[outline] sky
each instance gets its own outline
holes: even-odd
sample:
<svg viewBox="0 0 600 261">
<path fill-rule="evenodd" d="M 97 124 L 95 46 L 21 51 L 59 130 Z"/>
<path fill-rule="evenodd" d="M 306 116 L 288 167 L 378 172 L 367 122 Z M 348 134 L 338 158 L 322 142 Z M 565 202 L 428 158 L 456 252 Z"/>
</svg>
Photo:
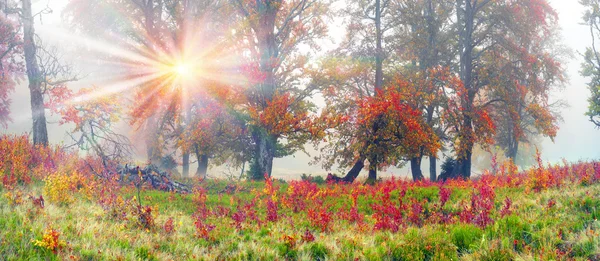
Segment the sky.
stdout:
<svg viewBox="0 0 600 261">
<path fill-rule="evenodd" d="M 564 66 L 569 79 L 564 88 L 551 94 L 553 100 L 563 99 L 569 106 L 560 110 L 564 121 L 560 123 L 558 133 L 554 141 L 544 138 L 542 145 L 542 160 L 553 163 L 559 162 L 563 159 L 570 161 L 600 159 L 600 130 L 595 127 L 584 114 L 587 109 L 589 91 L 586 85 L 587 80 L 579 74 L 582 61 L 581 54 L 592 41 L 587 26 L 581 24 L 583 11 L 583 7 L 575 0 L 549 0 L 559 14 L 559 24 L 562 29 L 562 43 L 574 53 L 573 58 L 567 61 Z M 56 30 L 63 27 L 60 14 L 68 0 L 39 0 L 34 2 L 34 9 L 40 10 L 48 6 L 54 11 L 50 14 L 43 15 L 42 20 L 36 20 L 36 31 L 45 43 L 62 47 L 70 44 L 83 45 L 89 44 L 63 30 Z M 13 121 L 8 128 L 0 130 L 3 133 L 19 133 L 31 131 L 31 110 L 29 106 L 29 93 L 24 79 L 19 87 L 12 96 L 11 116 Z M 312 157 L 300 152 L 285 158 L 275 159 L 273 173 L 273 177 L 289 178 L 304 173 L 316 175 L 323 175 L 328 173 L 319 166 L 312 166 L 308 164 Z M 75 88 L 99 83 L 110 76 L 87 64 L 85 57 L 72 57 L 67 51 L 65 58 L 73 63 L 80 75 L 85 75 L 82 79 L 74 84 Z M 67 126 L 58 126 L 56 118 L 50 117 L 48 128 L 51 142 L 61 143 L 66 137 Z M 383 176 L 409 176 L 410 170 L 406 168 L 400 169 L 390 169 L 383 172 Z M 209 175 L 217 175 L 225 173 L 235 174 L 240 171 L 221 167 L 221 168 L 209 170 Z M 341 35 L 340 31 L 333 29 L 331 35 Z M 334 170 L 333 173 L 340 173 L 346 170 Z M 423 169 L 427 176 L 426 168 L 424 164 Z M 307 148 L 313 153 L 313 149 Z"/>
</svg>

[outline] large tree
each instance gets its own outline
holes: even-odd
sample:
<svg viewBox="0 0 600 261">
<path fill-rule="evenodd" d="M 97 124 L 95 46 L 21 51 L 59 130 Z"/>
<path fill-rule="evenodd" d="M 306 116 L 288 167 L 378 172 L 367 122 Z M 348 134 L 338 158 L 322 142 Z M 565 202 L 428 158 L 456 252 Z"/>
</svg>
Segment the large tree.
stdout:
<svg viewBox="0 0 600 261">
<path fill-rule="evenodd" d="M 453 117 L 454 121 L 453 131 L 455 139 L 456 165 L 451 176 L 469 178 L 471 174 L 471 161 L 473 146 L 477 143 L 492 142 L 492 138 L 495 133 L 495 126 L 490 118 L 491 106 L 496 103 L 502 101 L 491 94 L 509 86 L 496 83 L 503 75 L 494 64 L 499 59 L 507 59 L 512 54 L 518 54 L 522 57 L 533 57 L 537 54 L 528 49 L 519 47 L 519 39 L 510 34 L 525 31 L 533 37 L 529 40 L 535 43 L 541 41 L 546 37 L 556 23 L 557 17 L 555 12 L 546 1 L 509 1 L 473 0 L 456 0 L 457 15 L 459 63 L 458 71 L 463 85 L 457 91 L 457 107 Z M 527 107 L 534 113 L 538 113 L 543 107 L 542 101 L 549 91 L 545 84 L 541 89 L 529 93 L 540 102 Z M 527 79 L 535 81 L 536 74 L 532 72 L 533 78 Z M 532 89 L 537 86 L 524 86 Z M 533 59 L 543 59 L 546 57 L 537 57 Z"/>
<path fill-rule="evenodd" d="M 393 53 L 390 47 L 390 35 L 398 22 L 398 14 L 394 1 L 384 0 L 363 0 L 349 2 L 340 12 L 348 22 L 346 36 L 340 46 L 329 54 L 327 58 L 322 62 L 320 70 L 313 73 L 313 84 L 321 87 L 328 103 L 326 111 L 346 116 L 353 120 L 341 122 L 329 136 L 333 141 L 323 146 L 321 159 L 325 164 L 326 168 L 330 168 L 335 162 L 341 167 L 352 167 L 341 180 L 348 182 L 354 181 L 364 167 L 368 166 L 369 173 L 368 180 L 371 182 L 376 180 L 378 170 L 383 162 L 387 161 L 384 156 L 376 152 L 382 149 L 372 149 L 380 146 L 382 142 L 381 137 L 376 134 L 386 126 L 384 115 L 380 115 L 366 126 L 357 125 L 356 117 L 359 109 L 356 99 L 374 99 L 379 95 L 384 94 L 383 88 L 387 80 L 385 69 L 388 57 Z M 344 59 L 339 57 L 349 57 Z"/>
<path fill-rule="evenodd" d="M 255 148 L 251 163 L 251 178 L 260 179 L 266 174 L 271 175 L 274 158 L 288 155 L 303 147 L 310 133 L 311 122 L 307 113 L 311 105 L 305 98 L 310 97 L 314 89 L 301 83 L 306 73 L 309 53 L 300 51 L 302 46 L 318 49 L 317 40 L 326 34 L 326 19 L 329 6 L 325 1 L 311 0 L 294 0 L 290 1 L 274 0 L 260 0 L 256 1 L 240 0 L 231 1 L 237 9 L 240 19 L 236 34 L 240 53 L 246 58 L 250 68 L 256 68 L 248 71 L 255 82 L 246 93 L 246 108 L 251 118 L 250 125 L 252 138 Z"/>
<path fill-rule="evenodd" d="M 589 25 L 590 34 L 592 38 L 592 42 L 590 47 L 588 47 L 584 55 L 585 62 L 583 64 L 582 76 L 591 78 L 588 85 L 591 95 L 588 100 L 589 104 L 588 110 L 585 114 L 589 117 L 590 121 L 600 128 L 600 55 L 598 52 L 598 41 L 600 34 L 600 1 L 596 0 L 582 0 L 579 2 L 587 8 L 587 9 L 583 17 L 585 23 Z"/>
<path fill-rule="evenodd" d="M 410 106 L 423 111 L 423 116 L 427 125 L 434 129 L 438 137 L 444 138 L 444 129 L 441 123 L 441 112 L 446 108 L 447 98 L 442 90 L 447 87 L 449 76 L 445 69 L 450 67 L 453 53 L 452 46 L 452 37 L 456 32 L 451 26 L 454 9 L 454 2 L 450 0 L 412 0 L 410 1 L 401 1 L 401 23 L 396 29 L 396 50 L 400 54 L 397 63 L 401 65 L 400 72 L 415 83 Z M 435 181 L 437 177 L 437 151 L 428 155 L 424 155 L 424 148 L 417 148 L 412 154 L 410 160 L 410 167 L 413 180 L 423 179 L 421 168 L 421 163 L 423 156 L 428 156 L 430 165 L 430 180 Z"/>
</svg>

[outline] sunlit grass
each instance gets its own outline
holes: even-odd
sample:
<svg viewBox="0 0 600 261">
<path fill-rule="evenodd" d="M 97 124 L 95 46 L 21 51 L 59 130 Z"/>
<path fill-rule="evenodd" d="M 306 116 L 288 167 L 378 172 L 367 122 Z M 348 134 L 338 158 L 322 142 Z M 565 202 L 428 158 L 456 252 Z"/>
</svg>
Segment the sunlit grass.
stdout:
<svg viewBox="0 0 600 261">
<path fill-rule="evenodd" d="M 116 220 L 108 217 L 103 209 L 84 195 L 78 195 L 76 201 L 68 205 L 47 202 L 45 209 L 38 209 L 28 200 L 19 205 L 11 205 L 5 196 L 0 199 L 0 226 L 1 236 L 0 255 L 9 260 L 33 258 L 59 260 L 71 257 L 80 260 L 100 259 L 123 260 L 240 259 L 283 259 L 287 254 L 302 260 L 312 260 L 321 248 L 328 259 L 359 259 L 363 260 L 384 259 L 409 253 L 418 254 L 421 248 L 436 244 L 446 244 L 449 250 L 456 251 L 452 235 L 453 228 L 462 224 L 412 226 L 402 233 L 362 229 L 345 221 L 333 221 L 330 233 L 313 230 L 316 242 L 304 243 L 299 240 L 292 253 L 288 253 L 282 237 L 286 235 L 299 239 L 303 230 L 311 227 L 301 214 L 286 212 L 279 221 L 261 226 L 249 225 L 240 230 L 234 229 L 230 219 L 210 216 L 207 221 L 217 226 L 212 233 L 215 239 L 209 241 L 197 237 L 192 216 L 196 206 L 190 195 L 180 195 L 156 191 L 143 192 L 144 204 L 154 205 L 158 210 L 155 229 L 147 230 L 136 226 L 134 220 Z M 519 190 L 505 189 L 497 193 L 499 201 L 505 197 L 514 198 L 515 215 L 496 220 L 495 224 L 483 229 L 483 236 L 467 247 L 459 256 L 462 260 L 481 260 L 500 253 L 492 252 L 498 249 L 505 249 L 517 259 L 529 260 L 540 259 L 536 253 L 542 249 L 555 249 L 563 245 L 578 251 L 570 255 L 576 260 L 584 260 L 591 255 L 598 253 L 600 223 L 592 218 L 593 211 L 600 208 L 600 185 L 583 186 L 579 185 L 569 185 L 559 189 L 551 189 L 536 193 L 526 194 Z M 68 246 L 55 255 L 32 244 L 31 240 L 41 238 L 43 231 L 49 226 L 57 229 Z M 208 191 L 207 206 L 214 207 L 218 206 L 231 207 L 231 195 L 219 192 L 226 183 L 214 183 Z M 19 187 L 25 195 L 42 193 L 41 183 L 28 187 Z M 168 218 L 173 218 L 175 230 L 169 235 L 161 227 Z M 515 250 L 514 240 L 528 240 L 529 250 Z M 522 223 L 524 233 L 505 230 L 514 227 L 514 222 Z M 253 195 L 248 191 L 236 193 L 235 197 L 248 199 Z M 453 205 L 464 199 L 461 192 L 448 203 Z M 547 202 L 553 198 L 557 204 L 550 208 Z M 416 190 L 424 196 L 436 194 Z M 252 188 L 261 189 L 259 184 L 251 183 Z M 411 241 L 411 233 L 421 241 Z M 565 235 L 564 239 L 558 238 L 561 229 Z M 366 215 L 366 223 L 372 222 L 371 217 Z M 366 201 L 359 204 L 370 204 Z"/>
</svg>

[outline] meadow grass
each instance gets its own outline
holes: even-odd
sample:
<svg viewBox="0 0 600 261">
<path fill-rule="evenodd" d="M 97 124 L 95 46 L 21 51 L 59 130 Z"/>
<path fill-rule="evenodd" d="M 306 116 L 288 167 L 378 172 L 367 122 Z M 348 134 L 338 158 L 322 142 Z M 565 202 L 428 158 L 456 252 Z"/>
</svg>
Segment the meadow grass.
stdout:
<svg viewBox="0 0 600 261">
<path fill-rule="evenodd" d="M 208 238 L 199 237 L 194 223 L 197 204 L 193 194 L 183 195 L 146 189 L 142 193 L 142 204 L 153 206 L 155 225 L 150 228 L 142 228 L 131 214 L 122 219 L 112 217 L 91 198 L 77 193 L 72 203 L 46 202 L 44 208 L 36 207 L 26 195 L 43 195 L 43 183 L 38 182 L 31 185 L 15 187 L 11 190 L 1 189 L 0 206 L 0 256 L 6 260 L 242 260 L 495 260 L 550 260 L 555 259 L 588 260 L 600 257 L 600 239 L 598 233 L 600 226 L 600 185 L 569 184 L 559 188 L 552 188 L 536 193 L 528 193 L 518 188 L 500 188 L 496 190 L 495 209 L 501 209 L 503 198 L 512 198 L 513 213 L 504 217 L 494 214 L 494 223 L 484 228 L 458 222 L 443 224 L 405 225 L 397 232 L 373 229 L 374 218 L 370 206 L 376 200 L 367 196 L 358 197 L 357 207 L 365 213 L 364 223 L 357 224 L 334 217 L 326 232 L 314 227 L 302 212 L 296 213 L 287 208 L 281 208 L 277 222 L 246 223 L 238 230 L 229 216 L 210 215 L 204 222 L 215 225 Z M 218 207 L 235 210 L 238 201 L 249 202 L 254 196 L 253 190 L 263 190 L 263 183 L 237 183 L 238 191 L 232 193 L 225 190 L 227 182 L 214 181 L 206 186 L 206 207 L 213 210 Z M 61 233 L 59 239 L 65 243 L 63 248 L 53 251 L 35 244 L 35 240 L 42 240 L 45 232 L 50 227 Z M 439 187 L 409 189 L 404 197 L 420 201 L 438 202 Z M 445 208 L 457 210 L 462 202 L 469 199 L 470 189 L 455 188 Z M 327 197 L 323 205 L 329 205 L 332 213 L 350 203 L 348 198 Z M 170 217 L 173 221 L 174 230 L 168 234 L 162 226 Z M 23 195 L 21 202 L 13 202 L 9 194 L 19 190 Z M 315 237 L 313 242 L 301 239 L 307 229 Z M 137 194 L 131 189 L 123 189 L 124 198 L 130 198 Z M 289 186 L 275 182 L 280 186 L 277 193 L 285 194 Z M 399 194 L 396 190 L 391 195 L 392 200 L 399 200 Z M 259 215 L 263 215 L 264 209 L 259 207 Z"/>
</svg>

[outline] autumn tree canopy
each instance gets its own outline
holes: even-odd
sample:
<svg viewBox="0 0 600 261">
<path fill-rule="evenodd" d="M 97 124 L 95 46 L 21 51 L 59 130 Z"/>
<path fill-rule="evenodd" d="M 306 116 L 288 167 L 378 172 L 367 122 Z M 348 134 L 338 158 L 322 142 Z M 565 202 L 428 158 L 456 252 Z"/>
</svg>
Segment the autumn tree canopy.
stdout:
<svg viewBox="0 0 600 261">
<path fill-rule="evenodd" d="M 191 163 L 197 162 L 196 175 L 206 176 L 209 165 L 229 164 L 244 169 L 249 162 L 248 178 L 261 179 L 273 173 L 273 159 L 306 150 L 305 145 L 311 143 L 320 149 L 314 160 L 327 168 L 348 168 L 346 175 L 336 180 L 352 182 L 364 168 L 369 171 L 368 181 L 375 181 L 379 170 L 410 165 L 413 180 L 425 179 L 420 163 L 428 157 L 431 181 L 437 179 L 437 159 L 442 153 L 456 158 L 451 172 L 440 178 L 470 177 L 473 146 L 499 145 L 509 158 L 515 159 L 520 145 L 537 136 L 556 137 L 558 116 L 549 100 L 550 91 L 564 83 L 561 50 L 557 41 L 557 13 L 546 0 L 406 0 L 402 1 L 380 0 L 349 1 L 341 6 L 326 0 L 232 0 L 228 1 L 212 0 L 70 0 L 63 17 L 74 31 L 112 48 L 109 52 L 101 48 L 92 49 L 97 64 L 105 65 L 115 77 L 95 87 L 73 90 L 66 84 L 72 79 L 69 68 L 61 65 L 52 49 L 31 48 L 25 43 L 35 43 L 33 26 L 7 14 L 0 19 L 2 80 L 0 84 L 0 121 L 6 125 L 8 118 L 8 94 L 27 67 L 30 77 L 31 95 L 41 95 L 42 108 L 34 103 L 31 108 L 43 113 L 45 105 L 75 127 L 71 133 L 79 147 L 96 147 L 96 154 L 114 155 L 97 140 L 114 141 L 124 144 L 129 142 L 111 129 L 121 118 L 138 132 L 133 142 L 145 142 L 148 161 L 159 164 L 166 160 L 182 167 L 184 176 L 189 176 Z M 346 34 L 339 44 L 323 54 L 321 48 L 328 35 L 330 21 L 343 21 Z M 585 75 L 595 77 L 599 62 L 593 45 L 586 54 Z M 583 0 L 590 10 L 585 17 L 595 37 L 597 2 Z M 589 114 L 593 122 L 598 123 L 593 97 Z M 594 94 L 597 86 L 593 79 L 589 87 Z M 25 8 L 29 0 L 17 6 Z"/>
</svg>

